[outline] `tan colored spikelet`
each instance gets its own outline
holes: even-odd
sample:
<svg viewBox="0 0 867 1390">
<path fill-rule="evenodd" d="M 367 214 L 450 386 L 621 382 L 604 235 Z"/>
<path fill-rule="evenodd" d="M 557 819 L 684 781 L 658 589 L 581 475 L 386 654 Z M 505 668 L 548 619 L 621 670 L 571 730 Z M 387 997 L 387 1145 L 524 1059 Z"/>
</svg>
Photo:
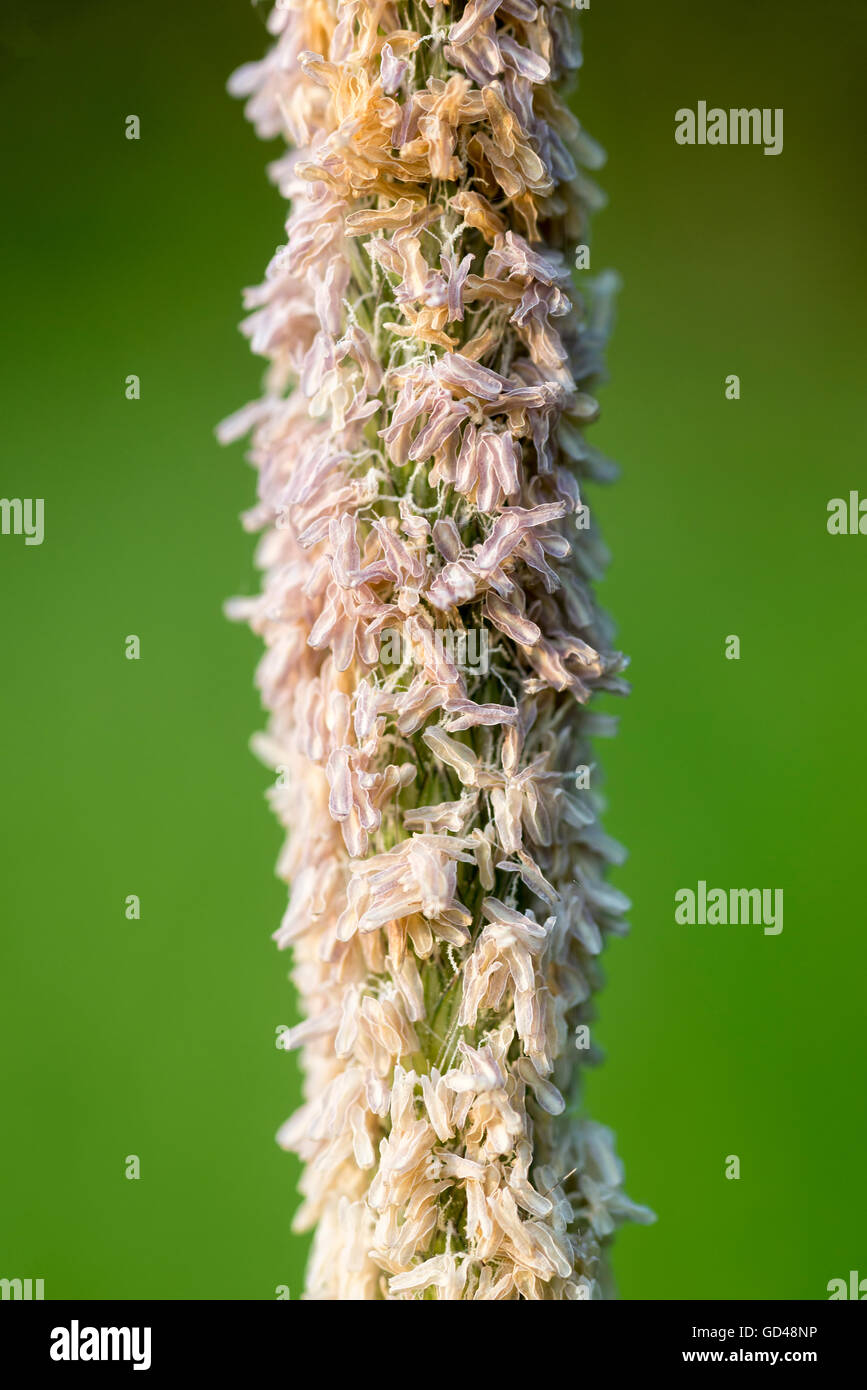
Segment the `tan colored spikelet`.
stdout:
<svg viewBox="0 0 867 1390">
<path fill-rule="evenodd" d="M 653 1219 L 624 1195 L 609 1132 L 580 1114 L 579 1080 L 605 936 L 623 931 L 624 898 L 603 877 L 619 848 L 600 831 L 589 738 L 607 725 L 586 707 L 595 691 L 623 692 L 623 666 L 591 591 L 606 557 L 582 498 L 582 485 L 611 471 L 582 433 L 599 412 L 590 390 L 599 372 L 614 279 L 600 276 L 588 310 L 575 292 L 567 258 L 599 197 L 580 168 L 601 158 L 557 93 L 581 59 L 569 6 L 532 0 L 471 0 L 467 6 L 370 0 L 280 0 L 269 17 L 273 49 L 231 80 L 262 137 L 284 136 L 289 150 L 271 169 L 292 213 L 263 285 L 247 293 L 245 332 L 269 364 L 264 395 L 220 428 L 225 441 L 252 430 L 260 498 L 245 522 L 261 532 L 262 595 L 229 605 L 267 644 L 257 677 L 270 723 L 256 750 L 280 774 L 270 799 L 289 836 L 278 867 L 292 892 L 276 941 L 291 950 L 305 1019 L 285 1040 L 302 1049 L 306 1101 L 278 1135 L 304 1162 L 298 1229 L 316 1228 L 306 1296 L 321 1299 L 577 1299 L 606 1296 L 604 1249 L 618 1221 Z"/>
</svg>

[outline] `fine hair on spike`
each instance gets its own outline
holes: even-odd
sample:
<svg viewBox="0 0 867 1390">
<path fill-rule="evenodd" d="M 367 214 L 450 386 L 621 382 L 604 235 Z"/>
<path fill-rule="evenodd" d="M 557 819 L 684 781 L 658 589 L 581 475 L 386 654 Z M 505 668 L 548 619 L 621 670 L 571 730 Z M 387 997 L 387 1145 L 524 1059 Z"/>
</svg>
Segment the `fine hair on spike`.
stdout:
<svg viewBox="0 0 867 1390">
<path fill-rule="evenodd" d="M 219 427 L 224 442 L 250 435 L 259 496 L 243 522 L 259 539 L 260 595 L 231 601 L 229 616 L 248 622 L 266 647 L 256 676 L 269 725 L 253 746 L 277 775 L 268 797 L 288 836 L 277 867 L 291 894 L 274 939 L 289 950 L 304 1021 L 284 1034 L 284 1046 L 300 1048 L 305 1101 L 277 1135 L 303 1162 L 296 1230 L 315 1229 L 304 1296 L 324 1300 L 572 1300 L 613 1296 L 605 1250 L 618 1223 L 654 1219 L 625 1195 L 611 1133 L 581 1109 L 582 1070 L 595 1054 L 574 1041 L 592 1020 L 605 939 L 623 932 L 627 901 L 606 879 L 621 849 L 601 831 L 592 735 L 610 731 L 610 718 L 590 708 L 596 693 L 625 693 L 625 664 L 594 594 L 607 557 L 584 492 L 615 472 L 584 435 L 599 413 L 595 396 L 617 283 L 610 273 L 577 285 L 576 246 L 586 249 L 588 215 L 603 199 L 586 173 L 603 159 L 566 104 L 582 54 L 571 0 L 404 0 L 277 0 L 267 20 L 273 47 L 230 79 L 260 137 L 287 143 L 270 172 L 287 206 L 285 244 L 275 249 L 260 287 L 246 291 L 244 333 L 268 365 L 262 395 Z"/>
</svg>

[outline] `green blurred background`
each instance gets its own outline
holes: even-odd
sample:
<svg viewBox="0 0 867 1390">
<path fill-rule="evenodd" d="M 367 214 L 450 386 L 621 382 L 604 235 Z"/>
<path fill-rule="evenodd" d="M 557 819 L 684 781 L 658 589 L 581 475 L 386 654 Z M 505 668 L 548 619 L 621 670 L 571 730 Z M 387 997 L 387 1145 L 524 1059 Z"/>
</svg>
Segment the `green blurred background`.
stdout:
<svg viewBox="0 0 867 1390">
<path fill-rule="evenodd" d="M 223 598 L 254 589 L 253 544 L 236 519 L 255 491 L 240 445 L 222 452 L 211 438 L 214 422 L 256 394 L 261 367 L 236 331 L 242 285 L 255 283 L 283 233 L 281 203 L 263 175 L 269 156 L 223 88 L 230 69 L 264 50 L 263 19 L 246 0 L 39 0 L 5 15 L 0 33 L 8 203 L 0 229 L 5 317 L 2 495 L 45 497 L 45 544 L 0 538 L 3 616 L 2 894 L 3 906 L 0 1277 L 44 1277 L 47 1298 L 273 1298 L 278 1284 L 300 1293 L 306 1244 L 289 1234 L 298 1167 L 272 1140 L 297 1098 L 297 1060 L 274 1048 L 275 1029 L 297 1018 L 283 958 L 269 940 L 285 902 L 272 868 L 281 838 L 263 799 L 267 776 L 246 749 L 260 716 L 252 679 L 259 644 L 221 616 Z M 864 7 L 851 3 L 595 0 L 586 19 L 580 115 L 608 150 L 609 209 L 595 220 L 593 266 L 616 265 L 625 281 L 597 442 L 623 464 L 619 485 L 593 498 L 615 560 L 603 593 L 634 667 L 619 740 L 599 746 L 608 771 L 609 827 L 632 851 L 616 882 L 634 899 L 633 935 L 611 947 L 598 1031 L 609 1058 L 587 1087 L 590 1110 L 617 1131 L 631 1195 L 657 1209 L 658 1225 L 620 1233 L 614 1263 L 623 1298 L 825 1298 L 828 1280 L 867 1267 L 864 966 L 864 539 L 826 534 L 827 499 L 866 485 L 861 306 L 864 300 Z M 673 893 L 704 878 L 710 885 L 783 887 L 786 928 L 777 938 L 753 928 L 675 927 Z M 711 105 L 785 108 L 785 150 L 677 147 L 673 112 L 704 99 Z M 741 401 L 724 400 L 727 374 L 741 376 Z M 141 401 L 123 398 L 127 374 L 141 376 Z M 741 661 L 724 660 L 724 638 L 740 635 Z M 141 895 L 141 921 L 125 920 L 124 898 Z M 124 638 L 141 637 L 141 661 L 124 660 Z M 140 142 L 123 138 L 127 114 L 141 117 Z M 724 1179 L 726 1155 L 740 1155 L 741 1180 Z M 128 1154 L 141 1157 L 141 1180 L 124 1178 Z"/>
</svg>

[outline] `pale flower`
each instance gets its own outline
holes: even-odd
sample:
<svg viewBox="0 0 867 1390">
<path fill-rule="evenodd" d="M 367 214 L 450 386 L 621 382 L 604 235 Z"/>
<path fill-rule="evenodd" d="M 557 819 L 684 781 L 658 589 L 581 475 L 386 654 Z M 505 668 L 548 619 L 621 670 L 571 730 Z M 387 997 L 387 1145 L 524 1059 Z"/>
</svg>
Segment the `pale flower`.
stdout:
<svg viewBox="0 0 867 1390">
<path fill-rule="evenodd" d="M 315 1229 L 305 1296 L 331 1300 L 570 1300 L 603 1295 L 605 1248 L 618 1222 L 652 1217 L 625 1197 L 609 1133 L 581 1115 L 579 1028 L 588 1020 L 605 938 L 623 931 L 626 900 L 604 878 L 622 852 L 599 828 L 597 795 L 575 771 L 593 765 L 589 736 L 610 731 L 610 719 L 585 708 L 596 691 L 623 692 L 622 659 L 592 593 L 606 559 L 594 527 L 582 526 L 585 483 L 613 475 L 583 434 L 599 413 L 592 391 L 611 317 L 612 276 L 579 300 L 568 265 L 600 195 L 580 169 L 602 159 L 557 92 L 582 61 L 569 0 L 471 0 L 462 8 L 413 0 L 403 8 L 376 0 L 280 0 L 269 18 L 272 52 L 231 79 L 260 135 L 288 143 L 270 173 L 291 210 L 261 286 L 245 292 L 245 333 L 268 364 L 262 399 L 235 412 L 218 431 L 226 443 L 250 432 L 259 493 L 243 524 L 260 532 L 261 595 L 231 601 L 229 615 L 248 622 L 267 647 L 256 677 L 270 721 L 254 748 L 277 775 L 268 800 L 289 834 L 277 868 L 292 894 L 274 939 L 291 953 L 303 1018 L 281 1041 L 301 1052 L 305 1101 L 277 1136 L 304 1161 L 296 1230 Z M 485 661 L 464 661 L 454 639 L 482 633 Z"/>
</svg>

